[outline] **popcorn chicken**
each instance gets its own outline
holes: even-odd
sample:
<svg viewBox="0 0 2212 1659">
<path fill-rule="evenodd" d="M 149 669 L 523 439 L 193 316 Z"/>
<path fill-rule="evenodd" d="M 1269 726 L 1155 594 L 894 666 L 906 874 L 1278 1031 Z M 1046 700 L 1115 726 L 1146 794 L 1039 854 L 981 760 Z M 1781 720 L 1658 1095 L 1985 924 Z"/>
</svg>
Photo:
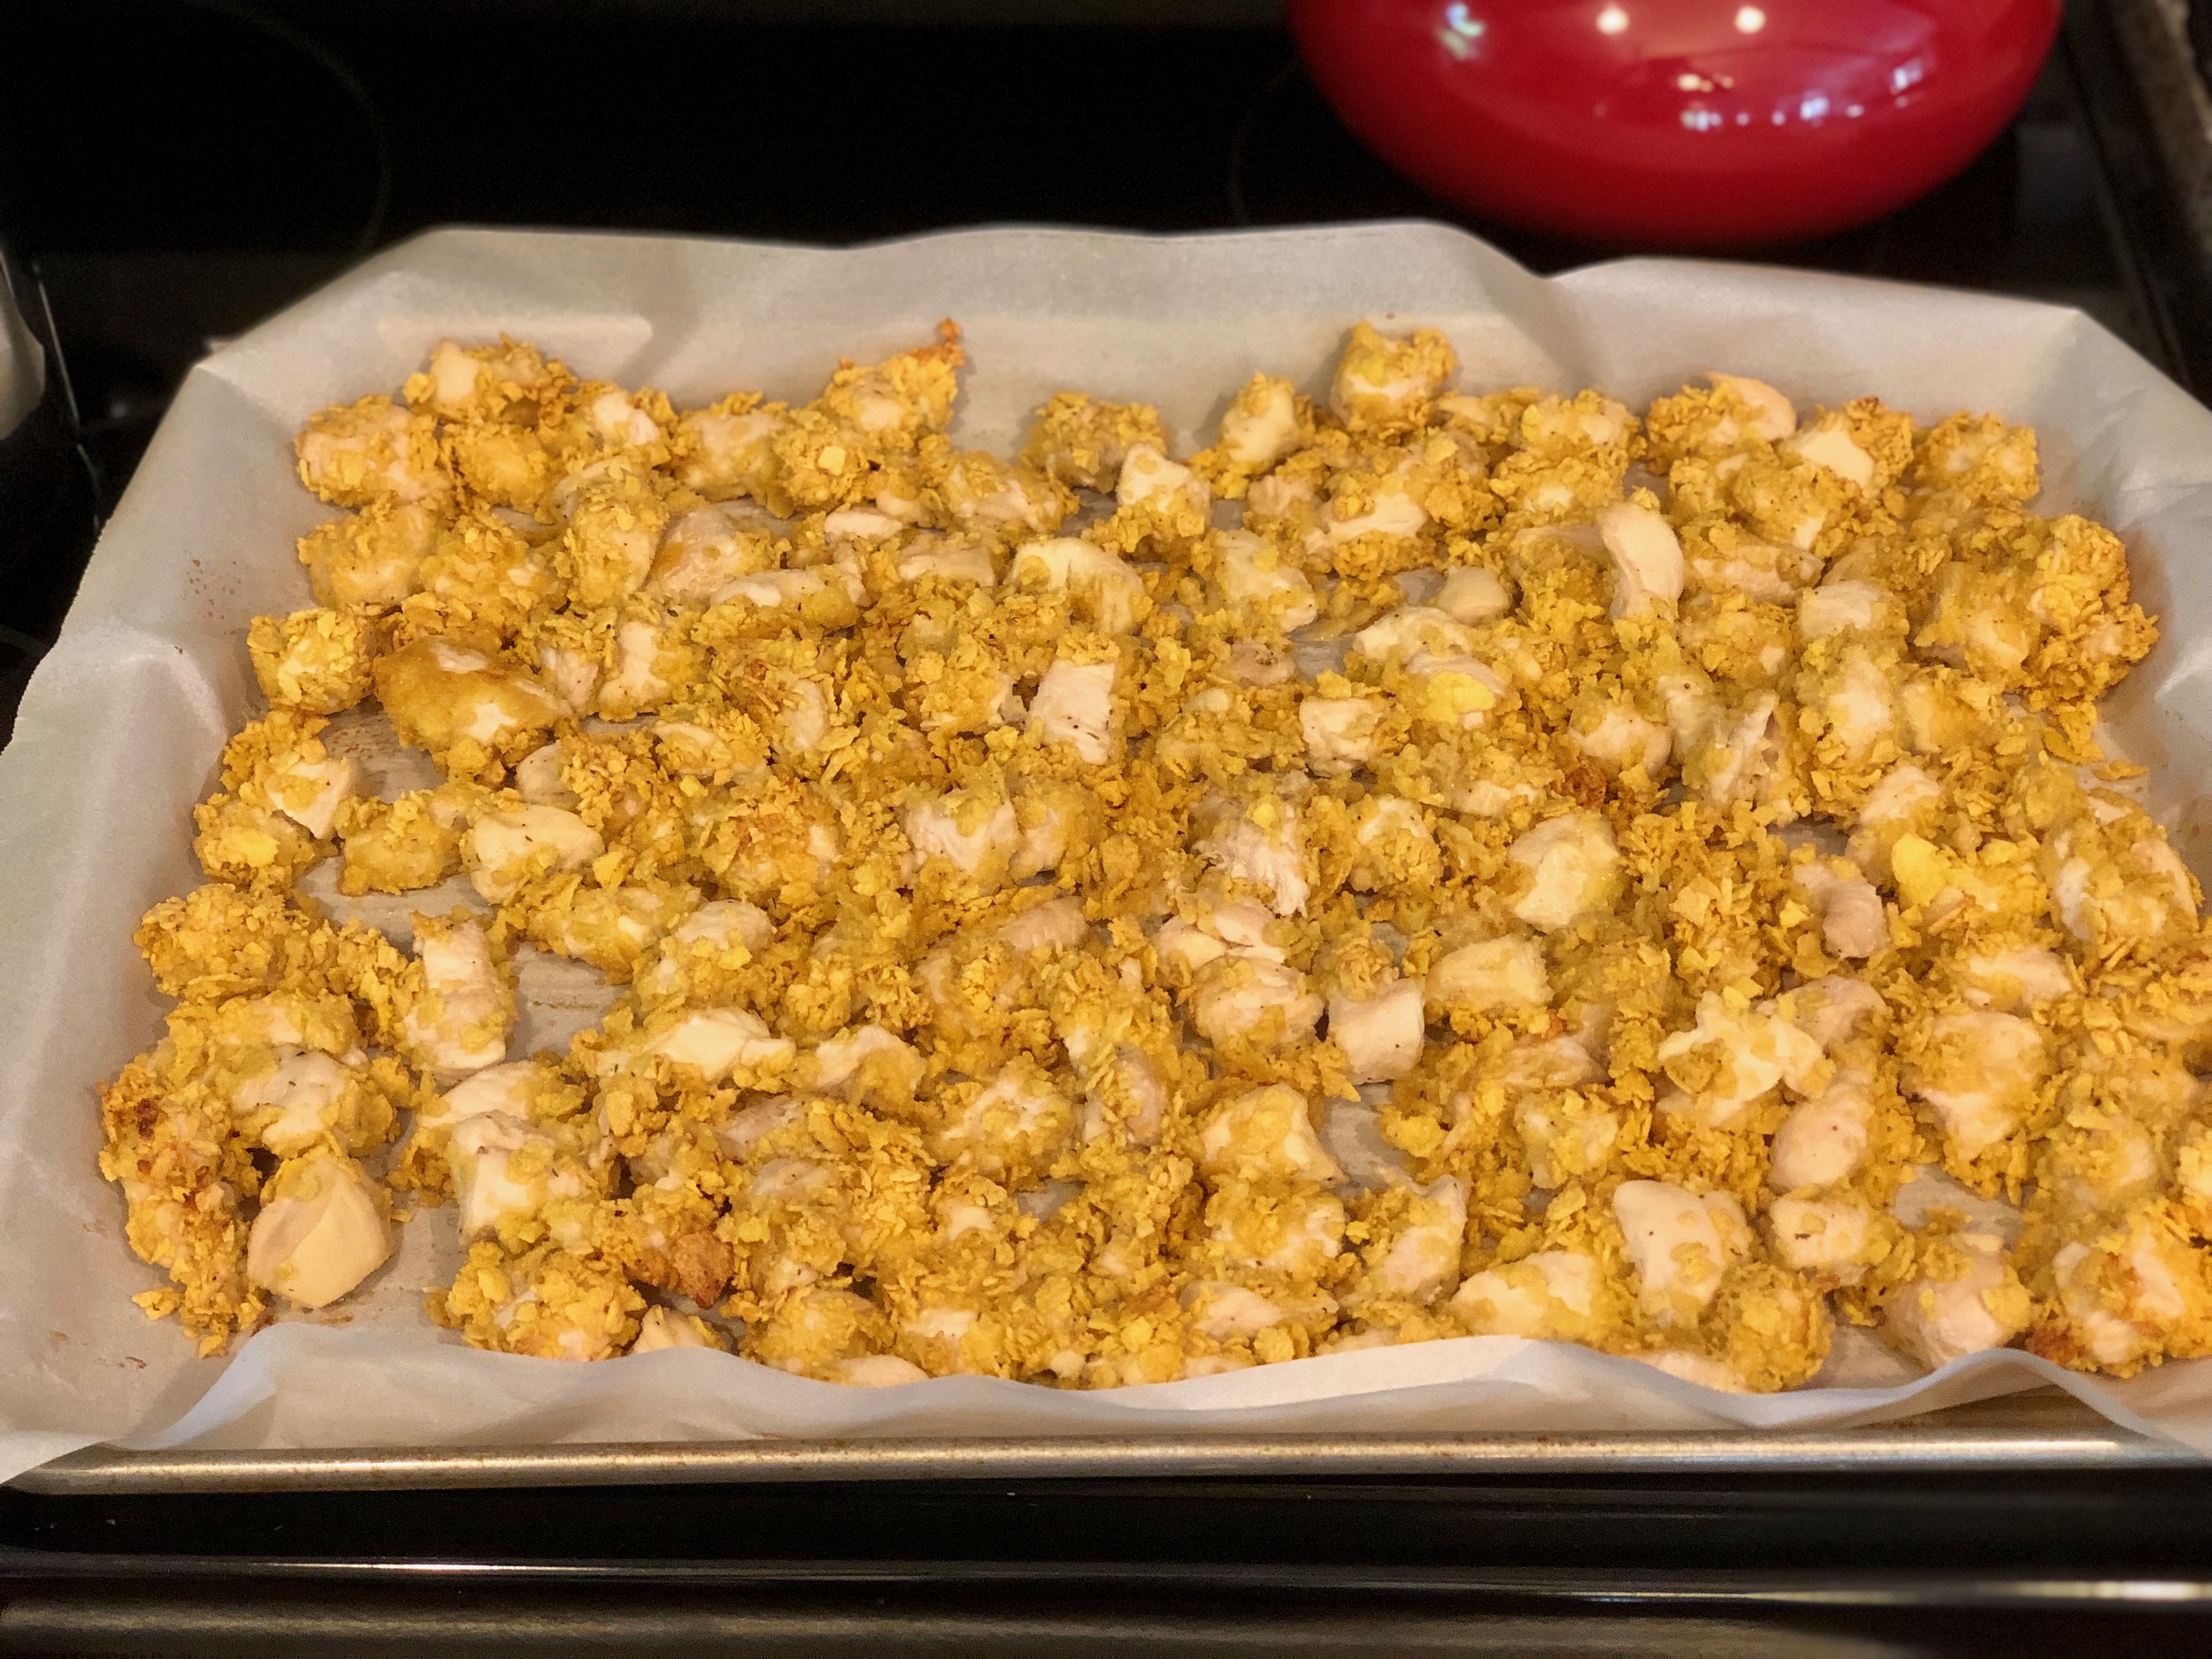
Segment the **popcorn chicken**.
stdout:
<svg viewBox="0 0 2212 1659">
<path fill-rule="evenodd" d="M 1617 617 L 1647 614 L 1656 605 L 1679 600 L 1684 584 L 1683 553 L 1674 530 L 1653 507 L 1629 501 L 1605 508 L 1596 520 L 1607 551 L 1613 562 L 1616 580 L 1613 612 Z"/>
<path fill-rule="evenodd" d="M 668 519 L 642 585 L 642 592 L 673 605 L 702 607 L 720 601 L 737 582 L 778 569 L 782 551 L 772 532 L 726 506 L 707 505 Z"/>
<path fill-rule="evenodd" d="M 1347 1077 L 1355 1084 L 1391 1080 L 1407 1074 L 1418 1063 L 1425 1037 L 1423 982 L 1416 979 L 1397 981 L 1371 998 L 1331 997 L 1327 1006 L 1330 1036 L 1345 1053 Z"/>
<path fill-rule="evenodd" d="M 456 1078 L 502 1060 L 516 1016 L 511 976 L 495 953 L 480 920 L 459 908 L 444 919 L 414 914 L 416 957 L 421 974 L 419 987 L 402 1023 L 403 1037 L 415 1062 L 442 1078 Z"/>
<path fill-rule="evenodd" d="M 676 469 L 679 483 L 714 501 L 747 495 L 773 507 L 782 499 L 778 484 L 782 465 L 775 448 L 775 439 L 788 411 L 781 404 L 763 404 L 757 393 L 732 393 L 708 408 L 682 415 L 677 422 L 676 446 L 682 458 Z"/>
<path fill-rule="evenodd" d="M 1118 478 L 1130 448 L 1145 444 L 1164 453 L 1168 441 L 1157 411 L 1146 404 L 1097 403 L 1079 392 L 1055 392 L 1039 413 L 1021 456 L 1024 462 L 1065 483 L 1097 492 L 1111 489 Z"/>
<path fill-rule="evenodd" d="M 1906 1068 L 1905 1092 L 1929 1107 L 1942 1125 L 1954 1167 L 1968 1164 L 2022 1127 L 2047 1072 L 2049 1059 L 2045 1036 L 2033 1023 L 2010 1014 L 1978 1011 L 1942 1014 L 1931 1024 L 1921 1057 Z"/>
<path fill-rule="evenodd" d="M 1140 577 L 1117 556 L 1079 538 L 1060 538 L 1023 544 L 1015 550 L 1009 580 L 1016 589 L 1032 585 L 1073 594 L 1085 621 L 1109 634 L 1128 634 L 1152 612 L 1152 605 Z"/>
<path fill-rule="evenodd" d="M 2155 642 L 2116 537 L 2081 518 L 2037 514 L 2034 434 L 1970 414 L 1923 429 L 1873 398 L 1802 411 L 1776 386 L 1721 371 L 1639 413 L 1600 392 L 1455 391 L 1449 343 L 1358 325 L 1321 404 L 1262 373 L 1229 399 L 1210 448 L 1181 460 L 1154 409 L 1056 393 L 1012 460 L 952 442 L 958 335 L 835 374 L 795 408 L 743 391 L 679 416 L 660 392 L 580 378 L 521 342 L 441 342 L 402 395 L 324 410 L 299 440 L 301 480 L 344 511 L 299 544 L 317 606 L 255 620 L 247 648 L 271 708 L 234 738 L 194 823 L 207 884 L 148 912 L 136 939 L 172 1011 L 163 1038 L 102 1091 L 103 1172 L 121 1188 L 130 1245 L 168 1279 L 138 1299 L 211 1351 L 271 1316 L 340 1302 L 393 1248 L 375 1162 L 414 1113 L 389 1177 L 462 1246 L 434 1315 L 478 1347 L 569 1360 L 706 1346 L 848 1387 L 959 1374 L 1107 1388 L 1466 1334 L 1583 1342 L 1705 1388 L 1786 1389 L 1820 1368 L 1838 1308 L 1929 1365 L 2017 1340 L 2059 1364 L 2116 1373 L 2212 1349 L 2212 1124 L 2194 1068 L 2212 1061 L 2212 974 L 2191 872 L 2091 750 L 2094 705 Z M 583 964 L 615 1000 L 564 1051 L 513 1060 L 515 943 Z M 498 914 L 416 917 L 412 951 L 292 890 L 336 842 L 340 901 L 467 876 Z M 2023 1206 L 2019 1241 L 1891 1213 L 1914 1171 L 1938 1156 L 1950 1177 Z M 445 773 L 441 787 L 368 793 L 379 719 Z"/>
<path fill-rule="evenodd" d="M 605 840 L 575 813 L 558 807 L 525 805 L 491 810 L 476 817 L 462 843 L 463 861 L 479 895 L 495 903 L 510 900 L 527 883 L 540 877 L 574 870 L 598 858 L 605 850 Z"/>
<path fill-rule="evenodd" d="M 1425 417 L 1430 403 L 1452 379 L 1458 368 L 1455 354 L 1442 336 L 1431 330 L 1419 330 L 1404 340 L 1388 339 L 1364 320 L 1352 330 L 1337 367 L 1330 396 L 1331 411 L 1352 431 L 1387 431 L 1418 427 Z"/>
<path fill-rule="evenodd" d="M 1236 500 L 1245 495 L 1253 478 L 1263 473 L 1311 437 L 1311 418 L 1288 381 L 1263 374 L 1255 374 L 1230 402 L 1221 416 L 1215 445 L 1196 462 L 1223 499 Z"/>
<path fill-rule="evenodd" d="M 1644 1311 L 1662 1327 L 1693 1322 L 1719 1290 L 1723 1275 L 1740 1249 L 1745 1225 L 1740 1205 L 1726 1193 L 1711 1193 L 1701 1198 L 1674 1184 L 1638 1179 L 1622 1183 L 1614 1191 L 1612 1202 Z"/>
<path fill-rule="evenodd" d="M 474 771 L 495 759 L 519 758 L 533 748 L 562 714 L 561 707 L 541 682 L 513 660 L 428 635 L 375 660 L 374 673 L 378 696 L 404 743 L 427 750 L 449 770 Z"/>
<path fill-rule="evenodd" d="M 1946 1237 L 1924 1271 L 1899 1285 L 1884 1304 L 1884 1336 L 1933 1369 L 1978 1352 L 2004 1346 L 2027 1326 L 2031 1307 L 2029 1295 L 2002 1252 L 2002 1241 L 1988 1234 L 1962 1233 Z"/>
<path fill-rule="evenodd" d="M 1194 555 L 1194 563 L 1212 577 L 1237 625 L 1249 631 L 1286 632 L 1310 624 L 1320 614 L 1312 584 L 1304 571 L 1265 538 L 1248 530 L 1212 532 Z"/>
<path fill-rule="evenodd" d="M 1471 1334 L 1517 1336 L 1553 1340 L 1588 1340 L 1610 1323 L 1597 1264 L 1587 1255 L 1565 1250 L 1544 1250 L 1465 1277 L 1450 1301 L 1451 1310 Z"/>
<path fill-rule="evenodd" d="M 468 805 L 448 787 L 436 791 L 410 791 L 391 802 L 356 795 L 341 807 L 333 824 L 344 852 L 338 890 L 349 896 L 371 892 L 405 892 L 434 885 L 461 868 L 460 834 Z"/>
<path fill-rule="evenodd" d="M 328 715 L 352 708 L 369 694 L 372 688 L 372 660 L 379 638 L 368 617 L 360 611 L 313 608 L 284 617 L 256 617 L 249 628 L 248 646 L 256 679 L 271 704 L 294 707 L 307 714 Z"/>
<path fill-rule="evenodd" d="M 357 1162 L 342 1157 L 319 1152 L 282 1164 L 264 1190 L 246 1250 L 248 1279 L 307 1310 L 324 1307 L 353 1290 L 389 1257 L 394 1246 L 382 1200 Z"/>
<path fill-rule="evenodd" d="M 1618 886 L 1620 858 L 1613 832 L 1603 819 L 1593 813 L 1573 813 L 1547 821 L 1516 840 L 1507 852 L 1510 860 L 1527 871 L 1527 885 L 1512 906 L 1512 915 L 1546 933 L 1566 929 L 1609 903 Z"/>
<path fill-rule="evenodd" d="M 1189 467 L 1169 459 L 1159 447 L 1146 442 L 1130 446 L 1123 459 L 1114 490 L 1118 510 L 1096 532 L 1103 544 L 1124 554 L 1148 553 L 1156 558 L 1186 550 L 1210 527 L 1211 490 L 1205 480 Z"/>
<path fill-rule="evenodd" d="M 1066 743 L 1082 760 L 1090 764 L 1104 764 L 1113 757 L 1113 692 L 1118 668 L 1113 660 L 1085 661 L 1061 659 L 1046 672 L 1030 703 L 1028 726 L 1043 743 Z"/>
<path fill-rule="evenodd" d="M 580 492 L 556 555 L 556 570 L 572 586 L 577 603 L 590 610 L 612 603 L 641 587 L 652 573 L 671 516 L 667 507 L 649 484 L 627 472 L 618 471 Z"/>
<path fill-rule="evenodd" d="M 335 405 L 313 416 L 295 442 L 300 480 L 323 499 L 339 506 L 361 507 L 384 501 L 404 506 L 448 492 L 452 484 L 438 459 L 431 422 L 395 405 L 387 396 L 371 394 L 349 405 Z"/>
</svg>

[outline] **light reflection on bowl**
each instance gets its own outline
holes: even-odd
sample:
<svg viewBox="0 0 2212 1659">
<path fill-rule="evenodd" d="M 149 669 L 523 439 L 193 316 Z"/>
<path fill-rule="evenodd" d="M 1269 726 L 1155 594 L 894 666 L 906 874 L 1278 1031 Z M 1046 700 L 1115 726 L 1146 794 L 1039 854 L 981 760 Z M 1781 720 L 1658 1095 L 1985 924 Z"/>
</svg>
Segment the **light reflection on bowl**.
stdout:
<svg viewBox="0 0 2212 1659">
<path fill-rule="evenodd" d="M 1593 240 L 1662 246 L 1729 245 L 1794 240 L 1843 229 L 1893 211 L 1959 172 L 2000 132 L 2023 100 L 2057 31 L 2060 0 L 1289 0 L 1289 18 L 1310 74 L 1349 126 L 1391 164 L 1442 195 L 1506 222 Z"/>
</svg>

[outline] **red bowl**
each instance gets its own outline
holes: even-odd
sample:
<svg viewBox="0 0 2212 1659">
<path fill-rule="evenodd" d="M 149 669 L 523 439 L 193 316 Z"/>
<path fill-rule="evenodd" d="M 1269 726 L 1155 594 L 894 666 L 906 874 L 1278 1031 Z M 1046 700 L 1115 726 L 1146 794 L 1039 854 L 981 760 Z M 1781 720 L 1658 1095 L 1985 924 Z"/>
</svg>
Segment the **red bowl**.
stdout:
<svg viewBox="0 0 2212 1659">
<path fill-rule="evenodd" d="M 1960 170 L 2003 129 L 2025 97 L 2055 36 L 2063 0 L 1288 0 L 1288 18 L 1309 73 L 1348 126 L 1388 161 L 1436 192 L 1502 221 L 1589 240 L 1674 246 L 1748 244 L 1805 239 L 1861 224 L 1907 204 Z"/>
</svg>

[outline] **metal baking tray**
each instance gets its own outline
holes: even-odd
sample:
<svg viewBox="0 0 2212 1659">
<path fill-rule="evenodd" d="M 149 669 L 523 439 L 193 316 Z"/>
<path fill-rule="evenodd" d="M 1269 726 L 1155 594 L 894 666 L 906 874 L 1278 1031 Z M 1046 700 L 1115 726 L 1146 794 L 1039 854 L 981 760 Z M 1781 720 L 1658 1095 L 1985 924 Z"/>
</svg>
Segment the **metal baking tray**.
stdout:
<svg viewBox="0 0 2212 1659">
<path fill-rule="evenodd" d="M 408 1449 L 128 1451 L 97 1447 L 61 1457 L 10 1482 L 16 1489 L 59 1497 L 156 1493 L 851 1481 L 1379 1477 L 1419 1479 L 1469 1475 L 1905 1473 L 2052 1470 L 2115 1473 L 2204 1467 L 2205 1459 L 2183 1444 L 2117 1427 L 2060 1390 L 2040 1389 L 1872 1428 L 1826 1431 L 1285 1436 L 1164 1435 L 1117 1437 L 804 1439 Z"/>
</svg>

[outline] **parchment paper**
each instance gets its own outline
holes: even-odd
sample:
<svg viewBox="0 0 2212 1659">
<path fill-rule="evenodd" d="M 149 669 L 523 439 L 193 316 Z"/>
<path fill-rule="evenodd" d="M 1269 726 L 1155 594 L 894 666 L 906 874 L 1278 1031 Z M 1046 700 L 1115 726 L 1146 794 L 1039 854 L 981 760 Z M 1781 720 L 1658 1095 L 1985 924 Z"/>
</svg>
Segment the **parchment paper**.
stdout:
<svg viewBox="0 0 2212 1659">
<path fill-rule="evenodd" d="M 195 884 L 187 819 L 227 737 L 258 704 L 242 640 L 250 617 L 310 602 L 292 541 L 327 514 L 293 478 L 290 434 L 319 405 L 398 386 L 441 336 L 530 337 L 586 374 L 661 386 L 683 407 L 740 386 L 810 398 L 842 354 L 866 358 L 926 340 L 940 316 L 961 322 L 971 362 L 957 435 L 1006 452 L 1042 398 L 1062 386 L 1157 401 L 1184 444 L 1209 431 L 1226 394 L 1261 368 L 1320 389 L 1349 322 L 1437 325 L 1456 343 L 1467 386 L 1597 385 L 1637 405 L 1717 366 L 1763 377 L 1807 405 L 1873 393 L 1927 420 L 1969 406 L 2033 423 L 2042 438 L 2047 512 L 2080 506 L 2126 537 L 2142 603 L 2163 617 L 2165 640 L 2110 707 L 2118 744 L 2154 769 L 2146 797 L 2199 875 L 2212 878 L 2212 810 L 2199 793 L 2212 734 L 2212 415 L 2079 313 L 2003 300 L 1717 264 L 1635 259 L 1540 281 L 1462 233 L 1407 224 L 1168 240 L 1041 230 L 981 230 L 845 252 L 651 238 L 443 231 L 385 254 L 208 359 L 191 374 L 98 549 L 60 641 L 33 678 L 0 775 L 0 1478 L 101 1439 L 140 1447 L 447 1446 L 788 1435 L 1553 1429 L 1848 1425 L 2057 1381 L 2116 1420 L 2212 1451 L 2212 1362 L 2176 1363 L 2123 1384 L 2092 1383 L 2016 1352 L 1980 1356 L 1907 1384 L 1730 1397 L 1576 1347 L 1485 1337 L 1328 1356 L 1181 1383 L 1079 1395 L 972 1377 L 860 1391 L 791 1377 L 723 1354 L 676 1350 L 583 1367 L 474 1352 L 429 1325 L 420 1298 L 451 1253 L 451 1210 L 426 1212 L 360 1304 L 264 1329 L 226 1359 L 198 1360 L 174 1323 L 149 1323 L 128 1298 L 159 1281 L 124 1245 L 122 1200 L 97 1176 L 94 1085 L 157 1036 L 162 1008 L 129 936 L 149 904 Z M 1830 1375 L 1885 1382 L 1897 1376 L 1856 1340 Z"/>
</svg>

